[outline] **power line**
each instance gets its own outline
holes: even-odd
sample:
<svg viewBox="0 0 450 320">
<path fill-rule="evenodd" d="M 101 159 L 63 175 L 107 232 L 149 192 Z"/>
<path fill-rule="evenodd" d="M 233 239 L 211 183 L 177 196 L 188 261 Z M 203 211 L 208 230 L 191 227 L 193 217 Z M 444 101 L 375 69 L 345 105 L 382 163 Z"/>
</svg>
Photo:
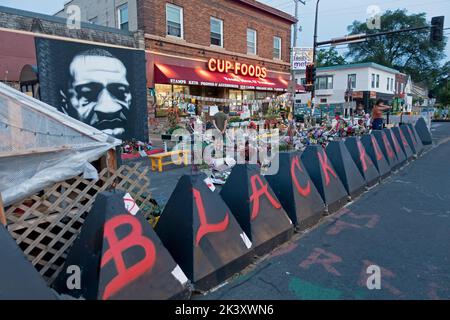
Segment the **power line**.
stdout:
<svg viewBox="0 0 450 320">
<path fill-rule="evenodd" d="M 358 13 L 362 10 L 354 11 L 348 11 L 349 9 L 362 8 L 368 8 L 368 6 L 366 5 L 356 5 L 349 7 L 340 7 L 342 8 L 332 10 L 332 9 L 326 10 L 328 9 L 322 10 L 321 9 L 320 14 L 324 14 L 331 13 L 333 14 L 341 12 L 350 13 Z M 449 1 L 447 0 L 442 0 L 440 1 L 430 2 L 423 4 L 415 4 L 407 5 L 406 9 L 410 8 L 411 7 L 423 6 L 431 4 L 444 3 Z M 384 0 L 386 1 L 379 0 L 378 3 L 386 4 L 390 5 L 390 4 L 399 2 L 403 2 L 406 0 Z M 282 11 L 283 7 L 289 7 L 293 4 L 293 0 L 290 0 L 283 5 L 283 4 L 278 5 L 276 8 Z M 315 12 L 316 11 L 304 11 L 299 15 L 301 16 L 305 15 L 313 16 Z"/>
<path fill-rule="evenodd" d="M 319 12 L 319 14 L 325 16 L 336 15 L 336 13 L 343 13 L 352 14 L 361 13 L 361 10 L 351 11 L 349 11 L 343 8 L 339 8 L 341 9 L 331 10 L 324 10 Z M 450 1 L 448 0 L 442 0 L 440 1 L 430 2 L 423 4 L 411 5 L 406 8 L 406 9 L 414 7 L 424 7 L 430 5 L 441 3 L 447 3 Z M 302 13 L 299 15 L 301 19 L 312 18 L 314 17 L 310 14 L 311 15 L 306 15 L 306 13 Z M 396 1 L 389 2 L 389 4 L 395 2 L 402 1 L 400 0 Z M 350 9 L 357 8 L 355 7 L 351 7 L 353 8 L 348 8 Z"/>
</svg>

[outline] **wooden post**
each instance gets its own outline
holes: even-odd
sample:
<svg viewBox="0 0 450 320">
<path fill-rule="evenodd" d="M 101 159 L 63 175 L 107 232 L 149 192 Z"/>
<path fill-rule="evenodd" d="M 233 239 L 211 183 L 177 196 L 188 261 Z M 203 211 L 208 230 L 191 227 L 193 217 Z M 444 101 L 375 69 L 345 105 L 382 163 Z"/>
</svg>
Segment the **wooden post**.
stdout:
<svg viewBox="0 0 450 320">
<path fill-rule="evenodd" d="M 0 192 L 0 223 L 4 225 L 5 227 L 7 223 L 6 219 L 6 215 L 5 214 L 3 202 L 2 197 Z"/>
<path fill-rule="evenodd" d="M 107 166 L 110 171 L 114 173 L 117 169 L 117 158 L 116 151 L 115 149 L 111 149 L 107 151 L 107 156 L 106 162 L 107 160 Z"/>
</svg>

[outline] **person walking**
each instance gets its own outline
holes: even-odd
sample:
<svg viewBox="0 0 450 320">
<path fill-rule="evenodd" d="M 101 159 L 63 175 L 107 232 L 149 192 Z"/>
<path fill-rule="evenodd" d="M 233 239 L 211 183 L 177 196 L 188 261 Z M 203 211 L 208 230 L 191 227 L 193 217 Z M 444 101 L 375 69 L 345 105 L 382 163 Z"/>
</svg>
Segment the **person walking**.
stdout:
<svg viewBox="0 0 450 320">
<path fill-rule="evenodd" d="M 392 106 L 385 105 L 383 100 L 382 99 L 378 99 L 372 111 L 372 130 L 382 130 L 383 128 L 383 111 L 390 110 Z"/>
</svg>

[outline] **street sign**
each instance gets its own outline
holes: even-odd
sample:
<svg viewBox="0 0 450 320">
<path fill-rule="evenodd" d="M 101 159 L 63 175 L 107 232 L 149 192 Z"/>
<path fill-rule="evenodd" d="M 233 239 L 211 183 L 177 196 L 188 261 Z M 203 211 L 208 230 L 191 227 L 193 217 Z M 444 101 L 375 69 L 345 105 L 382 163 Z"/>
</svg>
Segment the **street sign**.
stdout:
<svg viewBox="0 0 450 320">
<path fill-rule="evenodd" d="M 293 54 L 293 70 L 306 70 L 306 66 L 313 63 L 313 48 L 311 47 L 298 47 L 293 49 L 294 53 Z"/>
</svg>

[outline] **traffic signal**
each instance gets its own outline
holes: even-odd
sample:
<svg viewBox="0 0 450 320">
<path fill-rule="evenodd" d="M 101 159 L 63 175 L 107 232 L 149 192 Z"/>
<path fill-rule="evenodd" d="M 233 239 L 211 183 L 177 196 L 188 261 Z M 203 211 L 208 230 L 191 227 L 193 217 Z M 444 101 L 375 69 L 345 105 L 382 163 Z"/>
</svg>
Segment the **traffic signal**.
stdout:
<svg viewBox="0 0 450 320">
<path fill-rule="evenodd" d="M 306 67 L 306 90 L 308 91 L 312 91 L 315 83 L 316 75 L 316 69 L 314 64 L 308 64 Z"/>
<path fill-rule="evenodd" d="M 311 74 L 312 72 L 312 77 L 311 81 L 312 80 L 311 82 L 313 86 L 315 85 L 316 77 L 316 69 L 315 65 L 312 65 L 312 69 Z"/>
<path fill-rule="evenodd" d="M 443 41 L 443 35 L 444 21 L 445 17 L 443 16 L 439 16 L 437 17 L 433 17 L 431 21 L 431 27 L 430 40 L 433 42 L 439 42 Z"/>
</svg>

